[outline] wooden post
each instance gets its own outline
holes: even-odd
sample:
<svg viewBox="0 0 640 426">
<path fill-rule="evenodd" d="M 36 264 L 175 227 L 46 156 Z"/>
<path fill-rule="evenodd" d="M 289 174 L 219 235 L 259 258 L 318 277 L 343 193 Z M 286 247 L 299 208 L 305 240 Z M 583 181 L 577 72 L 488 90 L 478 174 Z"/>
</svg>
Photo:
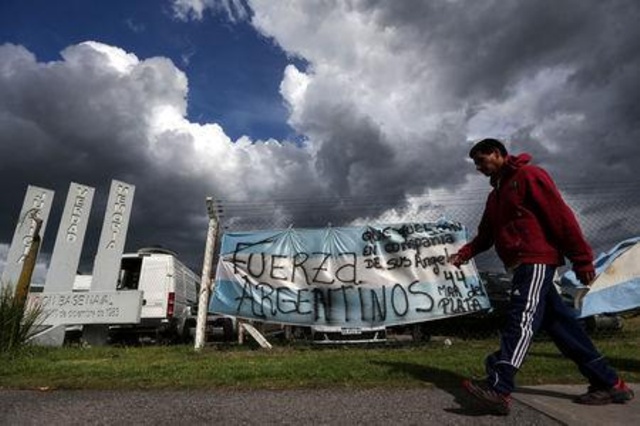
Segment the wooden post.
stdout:
<svg viewBox="0 0 640 426">
<path fill-rule="evenodd" d="M 32 241 L 27 255 L 24 260 L 22 269 L 15 291 L 15 297 L 21 307 L 25 305 L 31 282 L 33 271 L 35 267 L 41 239 L 39 234 L 42 224 L 42 219 L 38 218 L 35 210 L 30 217 L 36 222 L 36 225 L 32 237 Z"/>
<path fill-rule="evenodd" d="M 244 343 L 244 335 L 245 331 L 244 324 L 244 320 L 238 320 L 237 325 L 238 323 L 238 344 L 241 345 Z"/>
<path fill-rule="evenodd" d="M 218 228 L 218 221 L 213 200 L 211 197 L 207 197 L 206 202 L 209 219 L 203 264 L 199 297 L 198 312 L 196 328 L 195 344 L 194 345 L 195 350 L 200 350 L 204 347 L 208 309 L 212 280 L 212 265 L 217 238 Z"/>
</svg>

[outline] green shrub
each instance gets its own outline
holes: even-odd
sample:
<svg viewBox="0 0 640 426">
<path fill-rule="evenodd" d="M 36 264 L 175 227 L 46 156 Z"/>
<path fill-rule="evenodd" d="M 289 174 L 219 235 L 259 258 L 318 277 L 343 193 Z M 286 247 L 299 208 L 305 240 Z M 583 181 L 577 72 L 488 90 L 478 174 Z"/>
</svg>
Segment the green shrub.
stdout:
<svg viewBox="0 0 640 426">
<path fill-rule="evenodd" d="M 0 353 L 8 352 L 17 349 L 26 343 L 35 333 L 41 322 L 43 311 L 40 306 L 33 306 L 25 303 L 24 299 L 16 296 L 13 286 L 7 285 L 2 287 L 0 294 Z"/>
</svg>

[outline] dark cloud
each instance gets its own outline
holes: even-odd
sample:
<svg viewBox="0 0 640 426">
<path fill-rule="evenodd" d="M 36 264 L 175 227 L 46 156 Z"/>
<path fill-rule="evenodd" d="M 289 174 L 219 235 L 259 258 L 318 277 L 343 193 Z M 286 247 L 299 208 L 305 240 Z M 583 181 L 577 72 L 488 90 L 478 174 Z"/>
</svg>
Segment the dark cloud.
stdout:
<svg viewBox="0 0 640 426">
<path fill-rule="evenodd" d="M 537 151 L 538 156 L 564 180 L 575 179 L 597 181 L 608 175 L 611 180 L 637 179 L 631 159 L 640 156 L 640 145 L 634 143 L 640 135 L 640 109 L 636 101 L 640 95 L 640 82 L 636 76 L 640 69 L 640 27 L 636 24 L 640 19 L 640 3 L 628 0 L 619 0 L 608 2 L 571 0 L 561 1 L 542 1 L 488 2 L 457 1 L 447 2 L 396 2 L 370 1 L 362 3 L 362 10 L 372 15 L 381 27 L 391 27 L 406 35 L 406 40 L 426 51 L 432 51 L 442 61 L 446 85 L 462 100 L 477 105 L 508 100 L 519 83 L 549 69 L 566 69 L 568 74 L 565 82 L 539 104 L 533 120 L 508 135 L 518 149 Z M 554 134 L 556 150 L 545 149 L 546 140 L 538 140 L 543 122 L 563 116 L 580 116 L 580 122 L 565 122 L 561 134 Z M 580 164 L 572 164 L 571 157 L 580 157 Z"/>
</svg>

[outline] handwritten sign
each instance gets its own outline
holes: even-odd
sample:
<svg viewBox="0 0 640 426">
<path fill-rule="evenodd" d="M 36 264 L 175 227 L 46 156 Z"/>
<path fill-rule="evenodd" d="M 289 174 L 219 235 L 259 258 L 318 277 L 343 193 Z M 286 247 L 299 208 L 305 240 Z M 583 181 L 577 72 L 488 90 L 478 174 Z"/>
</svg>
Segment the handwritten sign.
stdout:
<svg viewBox="0 0 640 426">
<path fill-rule="evenodd" d="M 490 308 L 490 302 L 473 263 L 466 264 L 459 269 L 451 264 L 451 257 L 466 242 L 467 234 L 465 227 L 458 223 L 443 220 L 432 223 L 408 223 L 376 227 L 370 226 L 362 227 L 268 231 L 223 235 L 214 291 L 209 310 L 213 312 L 270 322 L 322 326 L 371 327 L 405 324 L 476 312 Z"/>
<path fill-rule="evenodd" d="M 110 292 L 66 292 L 36 293 L 30 295 L 29 303 L 33 306 L 40 306 L 43 310 L 43 325 L 105 324 L 130 324 L 139 323 L 142 300 L 142 291 L 112 291 Z"/>
</svg>

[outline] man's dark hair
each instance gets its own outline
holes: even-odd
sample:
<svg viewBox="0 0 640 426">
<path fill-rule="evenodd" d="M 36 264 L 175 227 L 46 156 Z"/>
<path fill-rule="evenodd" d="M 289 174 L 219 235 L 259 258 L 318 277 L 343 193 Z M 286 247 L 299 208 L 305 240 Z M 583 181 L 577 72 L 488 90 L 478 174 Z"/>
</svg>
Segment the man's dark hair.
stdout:
<svg viewBox="0 0 640 426">
<path fill-rule="evenodd" d="M 503 157 L 507 155 L 507 150 L 502 142 L 496 139 L 491 138 L 487 138 L 480 141 L 475 144 L 471 149 L 469 153 L 469 158 L 474 158 L 476 154 L 489 154 L 497 150 Z"/>
</svg>

